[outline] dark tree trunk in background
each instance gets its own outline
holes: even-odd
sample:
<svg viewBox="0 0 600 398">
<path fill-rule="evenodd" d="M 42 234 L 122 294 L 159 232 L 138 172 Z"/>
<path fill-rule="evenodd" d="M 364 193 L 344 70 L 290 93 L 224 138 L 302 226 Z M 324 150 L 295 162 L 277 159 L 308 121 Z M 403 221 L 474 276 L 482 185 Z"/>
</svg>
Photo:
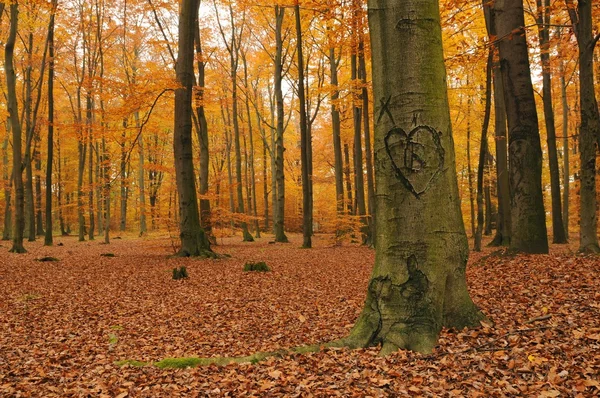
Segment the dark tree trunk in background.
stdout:
<svg viewBox="0 0 600 398">
<path fill-rule="evenodd" d="M 48 76 L 48 120 L 47 151 L 46 174 L 45 221 L 46 227 L 44 245 L 51 246 L 53 242 L 52 191 L 52 174 L 54 151 L 54 60 L 54 34 L 55 16 L 58 0 L 53 0 L 49 25 L 48 40 L 49 57 Z"/>
<path fill-rule="evenodd" d="M 370 244 L 374 244 L 374 239 L 376 235 L 375 214 L 376 210 L 375 205 L 375 191 L 373 169 L 373 158 L 371 144 L 371 134 L 369 108 L 369 94 L 367 86 L 367 75 L 364 43 L 361 31 L 361 40 L 359 50 L 359 74 L 362 84 L 362 101 L 363 125 L 365 144 L 366 172 L 367 178 L 367 195 L 368 203 L 369 225 L 369 236 Z"/>
<path fill-rule="evenodd" d="M 542 0 L 536 0 L 537 8 L 537 21 L 539 32 L 540 52 L 542 68 L 543 84 L 543 102 L 547 140 L 548 157 L 550 174 L 551 192 L 552 223 L 553 229 L 553 243 L 558 244 L 562 244 L 567 243 L 567 240 L 563 223 L 560 186 L 560 177 L 556 139 L 555 121 L 553 108 L 551 70 L 550 59 L 550 0 L 543 0 L 544 4 L 542 6 Z"/>
<path fill-rule="evenodd" d="M 337 101 L 339 100 L 338 77 L 338 72 L 339 58 L 336 54 L 335 48 L 331 47 L 329 52 L 330 74 L 330 81 L 332 89 L 331 98 L 331 112 L 334 154 L 334 168 L 336 192 L 336 207 L 338 215 L 343 214 L 344 210 L 343 166 L 341 136 L 341 125 L 339 107 Z"/>
<path fill-rule="evenodd" d="M 310 187 L 311 183 L 309 173 L 310 168 L 309 163 L 309 147 L 310 149 L 309 141 L 311 138 L 308 133 L 308 123 L 307 119 L 304 77 L 304 65 L 302 43 L 302 29 L 299 3 L 296 2 L 295 9 L 296 39 L 297 48 L 296 49 L 297 54 L 298 80 L 298 93 L 300 120 L 301 152 L 302 198 L 303 196 L 303 248 L 312 248 L 312 221 L 313 223 L 312 208 L 311 191 Z"/>
<path fill-rule="evenodd" d="M 350 215 L 354 214 L 354 205 L 352 191 L 352 187 L 350 167 L 349 146 L 347 143 L 344 143 L 344 160 L 345 162 L 344 167 L 344 171 L 346 183 L 347 200 L 347 211 Z"/>
<path fill-rule="evenodd" d="M 495 55 L 493 65 L 493 79 L 494 101 L 496 153 L 496 176 L 498 203 L 498 210 L 496 228 L 496 234 L 489 246 L 509 246 L 510 242 L 511 224 L 510 195 L 508 165 L 507 134 L 507 125 L 503 81 L 499 59 Z M 483 2 L 486 27 L 490 40 L 496 40 L 497 35 L 496 33 L 495 10 L 492 3 L 485 0 Z M 498 45 L 494 45 L 495 50 Z"/>
<path fill-rule="evenodd" d="M 542 167 L 542 154 L 536 109 L 529 65 L 528 50 L 524 27 L 523 0 L 505 0 L 495 4 L 495 18 L 498 38 L 502 38 L 498 44 L 504 87 L 504 92 L 509 134 L 509 174 L 511 205 L 511 232 L 510 249 L 517 252 L 536 253 L 548 253 L 548 243 L 541 181 Z"/>
<path fill-rule="evenodd" d="M 477 175 L 477 225 L 474 242 L 474 251 L 481 251 L 481 243 L 484 225 L 484 173 L 487 154 L 488 140 L 487 135 L 489 126 L 491 109 L 492 76 L 493 60 L 493 48 L 490 48 L 486 68 L 485 104 L 484 119 L 483 119 Z"/>
<path fill-rule="evenodd" d="M 209 147 L 208 126 L 205 113 L 204 101 L 205 77 L 205 64 L 200 33 L 199 24 L 195 23 L 195 48 L 197 60 L 198 78 L 198 100 L 196 106 L 196 114 L 199 126 L 198 132 L 197 132 L 200 150 L 199 163 L 199 192 L 201 196 L 208 195 L 209 187 L 208 181 L 209 177 L 209 155 Z M 200 213 L 201 225 L 205 232 L 210 237 L 212 234 L 212 226 L 210 200 L 206 198 L 200 197 Z"/>
</svg>

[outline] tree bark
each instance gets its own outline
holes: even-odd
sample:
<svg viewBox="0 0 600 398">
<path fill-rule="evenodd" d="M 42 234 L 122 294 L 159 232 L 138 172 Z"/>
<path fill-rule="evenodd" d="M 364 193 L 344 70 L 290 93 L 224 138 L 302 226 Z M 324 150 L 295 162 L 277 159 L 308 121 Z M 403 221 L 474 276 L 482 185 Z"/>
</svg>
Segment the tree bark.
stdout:
<svg viewBox="0 0 600 398">
<path fill-rule="evenodd" d="M 596 165 L 597 145 L 600 145 L 600 118 L 597 101 L 595 95 L 594 84 L 593 56 L 595 44 L 592 34 L 592 0 L 579 0 L 577 6 L 577 14 L 573 8 L 569 8 L 571 20 L 575 28 L 579 51 L 579 71 L 581 115 L 581 124 L 579 138 L 580 164 L 580 239 L 579 250 L 583 252 L 591 252 L 596 253 L 600 252 L 597 233 Z"/>
<path fill-rule="evenodd" d="M 382 356 L 402 348 L 429 353 L 436 344 L 442 326 L 459 328 L 478 325 L 483 316 L 470 299 L 465 278 L 468 244 L 461 215 L 443 57 L 438 2 L 434 0 L 416 0 L 400 1 L 370 0 L 368 4 L 372 47 L 374 97 L 382 100 L 375 106 L 376 121 L 375 133 L 377 220 L 376 258 L 364 308 L 349 336 L 341 342 L 351 347 L 362 347 L 380 344 Z"/>
<path fill-rule="evenodd" d="M 562 208 L 563 223 L 565 231 L 565 237 L 569 239 L 569 208 L 570 186 L 570 167 L 569 163 L 570 153 L 569 136 L 568 138 L 569 126 L 569 109 L 567 95 L 567 86 L 564 68 L 564 62 L 562 56 L 560 59 L 559 68 L 561 87 L 562 120 L 563 125 L 562 129 L 563 141 L 563 196 L 562 200 L 563 210 Z"/>
<path fill-rule="evenodd" d="M 330 81 L 332 89 L 331 98 L 331 110 L 332 128 L 334 155 L 334 168 L 336 192 L 336 207 L 338 215 L 343 214 L 344 210 L 343 166 L 341 138 L 341 125 L 339 107 L 337 103 L 339 99 L 338 78 L 338 71 L 339 59 L 336 55 L 335 47 L 330 47 L 329 53 L 330 71 Z"/>
<path fill-rule="evenodd" d="M 369 244 L 374 245 L 373 241 L 376 235 L 375 214 L 376 210 L 375 205 L 375 193 L 373 169 L 373 159 L 371 143 L 370 114 L 369 116 L 369 95 L 367 85 L 367 74 L 364 43 L 361 31 L 361 40 L 359 50 L 359 73 L 362 83 L 362 101 L 363 125 L 365 145 L 366 170 L 367 180 L 367 191 L 369 223 Z"/>
<path fill-rule="evenodd" d="M 180 87 L 175 90 L 174 129 L 174 137 L 173 141 L 177 190 L 179 199 L 180 233 L 181 246 L 178 253 L 179 256 L 214 256 L 208 239 L 200 224 L 195 182 L 192 147 L 192 92 L 194 81 L 193 63 L 194 59 L 194 46 L 195 24 L 197 20 L 198 10 L 198 0 L 184 0 L 180 3 L 179 24 L 178 55 L 176 66 L 176 77 Z"/>
<path fill-rule="evenodd" d="M 46 228 L 44 241 L 44 245 L 49 246 L 53 245 L 52 189 L 52 181 L 54 149 L 54 64 L 54 33 L 55 17 L 58 0 L 53 0 L 52 5 L 49 25 L 48 38 L 49 59 L 48 72 L 48 122 L 47 145 L 46 179 L 45 214 L 45 220 Z"/>
<path fill-rule="evenodd" d="M 275 241 L 280 242 L 287 243 L 288 239 L 285 233 L 284 227 L 285 213 L 285 186 L 284 163 L 284 143 L 283 139 L 284 131 L 284 109 L 282 88 L 283 72 L 282 58 L 283 54 L 283 40 L 282 33 L 285 8 L 276 4 L 275 9 L 275 34 L 276 46 L 274 80 L 274 91 L 275 97 L 277 122 L 276 126 L 275 149 L 275 158 L 276 200 L 274 204 L 274 227 Z"/>
<path fill-rule="evenodd" d="M 19 117 L 18 105 L 16 93 L 16 76 L 14 68 L 14 49 L 18 26 L 18 4 L 15 2 L 10 5 L 10 25 L 9 36 L 5 46 L 5 70 L 7 86 L 7 105 L 11 121 L 13 152 L 13 177 L 15 189 L 15 221 L 13 235 L 13 245 L 9 252 L 20 253 L 25 253 L 26 251 L 23 245 L 25 220 L 24 213 L 24 187 L 22 175 L 23 168 L 22 153 L 22 132 Z"/>
<path fill-rule="evenodd" d="M 529 65 L 527 42 L 524 29 L 523 0 L 502 0 L 495 3 L 495 16 L 497 32 L 499 39 L 498 45 L 504 85 L 504 94 L 509 130 L 509 173 L 511 205 L 511 234 L 510 249 L 515 252 L 538 253 L 548 253 L 548 243 L 541 181 L 542 165 L 542 153 L 538 125 L 538 120 Z"/>
<path fill-rule="evenodd" d="M 204 104 L 205 74 L 205 64 L 202 47 L 202 43 L 198 21 L 196 24 L 195 35 L 195 47 L 197 59 L 198 79 L 198 85 L 196 111 L 199 128 L 197 133 L 198 137 L 200 151 L 199 158 L 199 192 L 201 196 L 200 201 L 200 215 L 201 225 L 208 237 L 212 237 L 212 228 L 210 200 L 204 196 L 208 195 L 209 187 L 208 181 L 209 177 L 209 167 L 210 161 L 208 129 L 208 124 L 206 118 Z"/>
<path fill-rule="evenodd" d="M 485 104 L 484 119 L 483 119 L 477 175 L 477 228 L 475 234 L 474 251 L 481 251 L 481 245 L 484 223 L 484 172 L 487 154 L 488 142 L 487 134 L 489 126 L 491 109 L 492 76 L 493 60 L 493 48 L 490 48 L 487 61 L 486 68 Z"/>
<path fill-rule="evenodd" d="M 298 78 L 298 90 L 301 150 L 301 173 L 302 177 L 303 217 L 303 248 L 312 248 L 312 218 L 310 181 L 309 170 L 309 140 L 311 139 L 308 133 L 308 125 L 306 109 L 304 65 L 302 42 L 302 29 L 299 3 L 296 0 L 295 9 L 296 37 L 296 43 Z"/>
<path fill-rule="evenodd" d="M 543 104 L 547 137 L 547 144 L 549 168 L 550 172 L 553 243 L 558 244 L 562 244 L 567 243 L 563 222 L 562 211 L 560 185 L 560 177 L 556 139 L 556 133 L 552 94 L 552 80 L 550 60 L 550 32 L 549 28 L 551 20 L 550 15 L 550 0 L 543 0 L 544 4 L 542 6 L 542 0 L 536 0 L 537 8 L 537 20 L 539 32 L 540 54 L 542 67 L 543 87 Z"/>
</svg>

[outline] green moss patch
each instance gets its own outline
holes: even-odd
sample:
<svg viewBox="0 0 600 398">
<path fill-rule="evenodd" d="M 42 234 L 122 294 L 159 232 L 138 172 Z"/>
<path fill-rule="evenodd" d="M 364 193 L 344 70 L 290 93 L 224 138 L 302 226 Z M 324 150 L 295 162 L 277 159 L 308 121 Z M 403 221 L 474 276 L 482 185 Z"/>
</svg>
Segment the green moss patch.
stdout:
<svg viewBox="0 0 600 398">
<path fill-rule="evenodd" d="M 259 262 L 255 263 L 249 262 L 244 265 L 243 271 L 246 272 L 268 272 L 272 270 L 267 266 L 265 262 Z"/>
<path fill-rule="evenodd" d="M 100 255 L 100 256 L 105 257 L 115 257 L 115 254 L 113 253 L 103 253 L 101 254 Z"/>
<path fill-rule="evenodd" d="M 202 364 L 202 360 L 200 358 L 192 357 L 183 357 L 181 358 L 166 358 L 158 362 L 155 362 L 154 365 L 159 368 L 164 369 L 170 368 L 183 369 L 192 367 L 196 367 Z"/>
</svg>

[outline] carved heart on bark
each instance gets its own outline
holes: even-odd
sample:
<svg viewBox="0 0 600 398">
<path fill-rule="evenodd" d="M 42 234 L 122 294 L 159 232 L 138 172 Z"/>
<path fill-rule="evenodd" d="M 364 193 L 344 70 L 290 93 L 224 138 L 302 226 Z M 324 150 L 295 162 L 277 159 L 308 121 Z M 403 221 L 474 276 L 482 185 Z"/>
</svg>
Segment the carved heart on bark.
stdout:
<svg viewBox="0 0 600 398">
<path fill-rule="evenodd" d="M 408 133 L 396 126 L 388 132 L 384 140 L 386 150 L 395 172 L 396 176 L 410 192 L 418 198 L 429 189 L 430 185 L 439 172 L 443 171 L 445 152 L 441 144 L 440 135 L 436 130 L 428 126 L 417 126 Z"/>
</svg>

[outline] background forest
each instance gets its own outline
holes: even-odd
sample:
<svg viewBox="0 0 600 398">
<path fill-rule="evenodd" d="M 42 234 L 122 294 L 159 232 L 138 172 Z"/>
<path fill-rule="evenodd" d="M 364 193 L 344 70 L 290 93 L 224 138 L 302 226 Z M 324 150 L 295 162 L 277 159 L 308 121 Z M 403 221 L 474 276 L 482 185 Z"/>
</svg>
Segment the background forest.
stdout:
<svg viewBox="0 0 600 398">
<path fill-rule="evenodd" d="M 314 208 L 312 227 L 315 232 L 357 231 L 364 217 L 373 213 L 374 187 L 371 133 L 374 118 L 370 80 L 370 55 L 365 6 L 362 1 L 301 2 L 298 34 L 293 5 L 274 6 L 269 2 L 202 0 L 200 8 L 197 53 L 193 151 L 202 211 L 202 225 L 218 238 L 243 229 L 245 241 L 279 225 L 287 231 L 302 231 L 304 209 Z M 155 0 L 95 1 L 29 1 L 19 3 L 14 61 L 24 169 L 25 237 L 33 241 L 46 230 L 46 204 L 51 199 L 52 231 L 62 234 L 78 234 L 81 241 L 104 233 L 109 225 L 111 231 L 127 231 L 142 235 L 150 231 L 169 231 L 175 236 L 178 226 L 178 211 L 173 158 L 173 108 L 178 8 L 177 3 Z M 579 180 L 578 127 L 580 123 L 577 43 L 569 13 L 571 1 L 525 2 L 528 45 L 544 152 L 543 186 L 548 224 L 558 209 L 568 237 L 577 232 L 579 200 L 577 196 Z M 463 214 L 468 233 L 476 233 L 478 180 L 482 194 L 483 232 L 489 236 L 498 222 L 497 143 L 505 143 L 500 122 L 485 143 L 480 139 L 486 104 L 486 68 L 490 45 L 481 1 L 443 1 L 441 11 L 450 105 L 457 156 L 457 169 Z M 15 199 L 12 174 L 13 143 L 6 102 L 9 97 L 6 81 L 1 79 L 4 134 L 0 167 L 4 184 L 2 199 L 3 239 L 11 238 Z M 277 56 L 281 56 L 283 127 L 279 129 L 274 65 Z M 551 75 L 549 90 L 554 123 L 549 123 L 542 93 L 545 73 Z M 551 173 L 562 190 L 562 208 L 551 208 Z M 10 6 L 5 4 L 0 33 L 3 41 L 9 36 Z M 548 165 L 549 142 L 559 156 L 552 174 Z M 312 193 L 313 203 L 303 203 L 303 180 Z M 599 49 L 594 52 L 596 79 L 600 80 Z M 302 153 L 306 153 L 309 167 L 303 179 L 301 164 Z M 53 102 L 49 97 L 48 73 L 53 72 Z M 600 20 L 600 4 L 593 3 L 593 21 Z M 298 65 L 299 48 L 303 54 L 302 79 Z M 307 122 L 301 121 L 300 104 L 304 105 Z M 303 125 L 310 140 L 302 139 Z M 498 107 L 491 106 L 492 121 Z M 54 109 L 52 123 L 49 114 L 50 106 Z"/>
</svg>

